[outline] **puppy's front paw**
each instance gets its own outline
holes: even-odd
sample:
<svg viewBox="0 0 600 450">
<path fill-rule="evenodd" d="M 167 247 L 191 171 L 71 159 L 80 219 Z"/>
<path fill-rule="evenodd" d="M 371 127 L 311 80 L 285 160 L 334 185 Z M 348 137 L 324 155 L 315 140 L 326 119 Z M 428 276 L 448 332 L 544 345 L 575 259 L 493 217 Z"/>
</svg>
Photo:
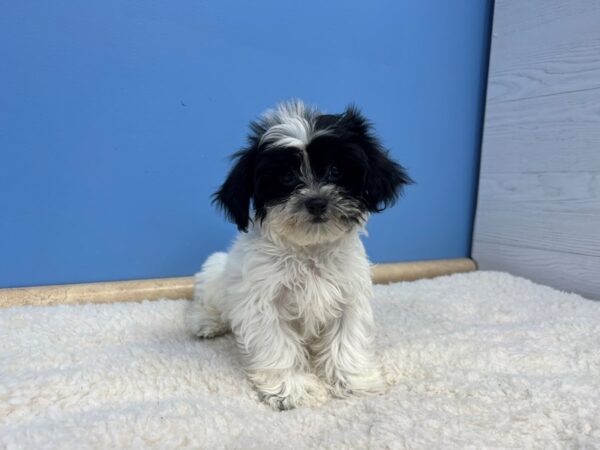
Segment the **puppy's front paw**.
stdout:
<svg viewBox="0 0 600 450">
<path fill-rule="evenodd" d="M 288 410 L 302 406 L 317 406 L 322 404 L 327 400 L 328 396 L 327 390 L 319 378 L 312 374 L 302 373 L 294 373 L 286 376 L 274 379 L 272 384 L 259 383 L 255 383 L 261 399 L 265 403 L 274 409 L 279 411 Z M 256 380 L 256 374 L 250 378 Z"/>
<path fill-rule="evenodd" d="M 337 373 L 335 379 L 331 381 L 330 390 L 332 395 L 338 398 L 346 398 L 353 395 L 371 394 L 385 392 L 387 385 L 381 374 L 378 370 L 374 370 L 371 372 L 359 375 L 353 374 Z"/>
<path fill-rule="evenodd" d="M 258 394 L 261 395 L 261 400 L 266 404 L 275 410 L 282 411 L 293 409 L 297 406 L 293 404 L 289 396 L 287 397 L 283 397 L 278 395 L 266 394 Z"/>
</svg>

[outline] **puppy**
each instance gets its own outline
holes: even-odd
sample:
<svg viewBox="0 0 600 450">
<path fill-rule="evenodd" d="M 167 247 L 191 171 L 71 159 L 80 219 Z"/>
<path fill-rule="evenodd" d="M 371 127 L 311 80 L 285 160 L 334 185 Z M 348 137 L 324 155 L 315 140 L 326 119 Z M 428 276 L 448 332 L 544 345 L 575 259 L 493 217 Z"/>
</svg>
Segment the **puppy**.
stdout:
<svg viewBox="0 0 600 450">
<path fill-rule="evenodd" d="M 412 182 L 404 168 L 392 160 L 372 132 L 370 124 L 355 107 L 348 107 L 343 114 L 324 114 L 297 101 L 281 104 L 252 123 L 247 146 L 234 155 L 234 164 L 225 181 L 214 195 L 214 201 L 241 232 L 228 253 L 216 253 L 209 257 L 196 277 L 194 298 L 185 317 L 189 327 L 197 337 L 209 338 L 233 331 L 247 375 L 264 402 L 278 410 L 322 403 L 327 397 L 327 389 L 336 397 L 381 391 L 385 386 L 373 349 L 374 324 L 371 306 L 372 288 L 370 265 L 360 238 L 370 214 L 379 212 L 395 202 L 403 186 Z"/>
</svg>

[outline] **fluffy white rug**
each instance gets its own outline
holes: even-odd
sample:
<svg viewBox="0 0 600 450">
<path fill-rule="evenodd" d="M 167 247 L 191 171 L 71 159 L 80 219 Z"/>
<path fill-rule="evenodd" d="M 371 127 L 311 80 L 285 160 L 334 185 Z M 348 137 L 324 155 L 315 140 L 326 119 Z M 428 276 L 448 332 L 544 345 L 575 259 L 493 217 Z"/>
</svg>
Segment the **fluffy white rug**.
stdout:
<svg viewBox="0 0 600 450">
<path fill-rule="evenodd" d="M 374 304 L 378 325 L 378 349 L 390 387 L 385 395 L 332 401 L 320 408 L 275 412 L 260 403 L 236 361 L 236 350 L 230 335 L 208 341 L 193 340 L 183 331 L 182 318 L 185 301 L 171 301 L 52 307 L 23 307 L 0 309 L 0 448 L 40 449 L 127 448 L 359 448 L 545 448 L 598 448 L 600 444 L 600 304 L 501 273 L 480 272 L 377 287 Z"/>
</svg>

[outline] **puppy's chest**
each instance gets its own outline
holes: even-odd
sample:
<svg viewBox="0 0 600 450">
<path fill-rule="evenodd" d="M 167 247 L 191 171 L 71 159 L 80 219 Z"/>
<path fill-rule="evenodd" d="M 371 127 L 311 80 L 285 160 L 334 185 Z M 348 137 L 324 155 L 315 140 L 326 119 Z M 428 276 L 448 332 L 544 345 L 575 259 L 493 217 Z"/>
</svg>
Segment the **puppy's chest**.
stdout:
<svg viewBox="0 0 600 450">
<path fill-rule="evenodd" d="M 300 333 L 306 337 L 317 336 L 327 322 L 339 317 L 348 298 L 344 282 L 344 275 L 336 270 L 339 265 L 339 261 L 318 261 L 311 259 L 290 261 L 286 264 L 282 295 L 279 301 L 279 307 L 282 318 L 294 322 Z"/>
</svg>

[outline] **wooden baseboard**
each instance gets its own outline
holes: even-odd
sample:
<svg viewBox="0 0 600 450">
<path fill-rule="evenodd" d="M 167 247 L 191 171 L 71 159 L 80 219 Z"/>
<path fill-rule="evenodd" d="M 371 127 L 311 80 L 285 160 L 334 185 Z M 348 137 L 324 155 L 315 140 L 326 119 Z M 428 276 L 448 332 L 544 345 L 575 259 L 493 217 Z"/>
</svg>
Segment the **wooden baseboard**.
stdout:
<svg viewBox="0 0 600 450">
<path fill-rule="evenodd" d="M 59 285 L 0 289 L 0 307 L 35 305 L 40 306 L 62 304 L 103 303 L 149 300 L 168 298 L 172 299 L 191 298 L 193 287 L 193 277 L 158 278 L 156 279 Z M 373 283 L 382 284 L 401 281 L 408 281 L 476 270 L 475 262 L 468 258 L 451 259 L 401 263 L 379 264 L 373 266 Z"/>
</svg>

